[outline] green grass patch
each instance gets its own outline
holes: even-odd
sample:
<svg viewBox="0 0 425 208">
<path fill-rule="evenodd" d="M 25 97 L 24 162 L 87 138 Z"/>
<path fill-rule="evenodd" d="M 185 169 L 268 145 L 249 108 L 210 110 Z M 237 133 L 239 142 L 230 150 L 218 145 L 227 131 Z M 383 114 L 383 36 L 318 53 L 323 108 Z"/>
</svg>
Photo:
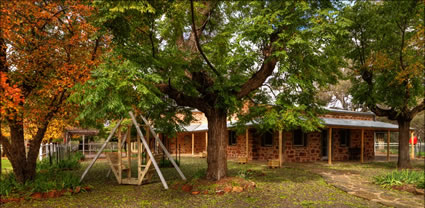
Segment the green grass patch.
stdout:
<svg viewBox="0 0 425 208">
<path fill-rule="evenodd" d="M 421 157 L 425 157 L 425 152 L 418 152 L 416 156 Z"/>
<path fill-rule="evenodd" d="M 3 159 L 2 157 L 1 161 L 2 165 L 2 169 L 7 170 L 12 170 L 12 166 L 9 160 L 7 159 Z"/>
<path fill-rule="evenodd" d="M 400 171 L 396 170 L 387 174 L 381 175 L 374 178 L 376 184 L 377 184 L 381 185 L 385 187 L 390 187 L 395 185 L 398 186 L 408 184 L 413 184 L 417 186 L 415 187 L 421 188 L 425 188 L 425 181 L 424 172 L 419 171 L 407 170 L 402 170 Z"/>
<path fill-rule="evenodd" d="M 58 162 L 54 162 L 50 163 L 49 159 L 47 158 L 37 163 L 37 167 L 36 169 L 37 173 L 35 179 L 27 182 L 23 184 L 17 182 L 15 175 L 11 172 L 4 175 L 0 180 L 0 196 L 28 196 L 36 192 L 46 192 L 54 190 L 73 189 L 80 185 L 79 180 L 79 175 L 71 170 L 79 170 L 80 166 L 79 161 L 82 157 L 82 155 L 77 153 L 64 160 Z"/>
</svg>

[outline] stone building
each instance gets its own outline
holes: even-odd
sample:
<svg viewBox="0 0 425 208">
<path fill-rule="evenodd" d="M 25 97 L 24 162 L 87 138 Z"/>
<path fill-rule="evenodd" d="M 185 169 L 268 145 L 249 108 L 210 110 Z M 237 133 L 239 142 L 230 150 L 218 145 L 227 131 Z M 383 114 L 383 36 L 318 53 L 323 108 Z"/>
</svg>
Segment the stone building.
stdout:
<svg viewBox="0 0 425 208">
<path fill-rule="evenodd" d="M 321 116 L 325 126 L 322 130 L 317 132 L 305 133 L 300 130 L 278 132 L 280 131 L 273 131 L 268 133 L 260 134 L 248 124 L 245 134 L 238 135 L 231 129 L 232 125 L 228 121 L 228 142 L 227 153 L 229 159 L 242 158 L 248 158 L 248 160 L 280 160 L 280 162 L 310 162 L 324 160 L 332 161 L 361 160 L 365 161 L 373 159 L 375 154 L 374 149 L 375 132 L 383 132 L 398 131 L 398 126 L 392 124 L 376 121 L 374 113 L 368 112 L 357 112 L 344 110 L 328 109 L 328 113 Z M 193 111 L 193 116 L 197 119 L 191 125 L 185 127 L 186 131 L 178 133 L 176 138 L 169 138 L 165 139 L 170 152 L 174 154 L 178 151 L 184 155 L 199 155 L 206 151 L 207 145 L 208 129 L 207 120 L 201 111 Z"/>
</svg>

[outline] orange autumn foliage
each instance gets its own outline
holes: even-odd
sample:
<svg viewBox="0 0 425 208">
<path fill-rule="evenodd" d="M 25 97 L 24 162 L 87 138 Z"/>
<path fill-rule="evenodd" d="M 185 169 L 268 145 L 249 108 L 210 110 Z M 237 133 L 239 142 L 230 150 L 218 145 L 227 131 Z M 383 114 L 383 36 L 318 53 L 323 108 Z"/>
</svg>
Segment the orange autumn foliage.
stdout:
<svg viewBox="0 0 425 208">
<path fill-rule="evenodd" d="M 21 95 L 21 91 L 16 85 L 12 86 L 11 87 L 7 81 L 8 79 L 6 74 L 2 72 L 0 72 L 0 116 L 5 116 L 8 115 L 6 113 L 8 109 L 13 109 L 13 111 L 18 111 L 17 105 L 18 106 L 20 102 L 23 102 L 23 99 Z M 0 117 L 0 121 L 2 118 Z"/>
<path fill-rule="evenodd" d="M 47 120 L 55 115 L 62 114 L 74 107 L 64 102 L 71 92 L 70 90 L 75 84 L 85 82 L 90 76 L 90 71 L 96 64 L 96 57 L 102 51 L 98 49 L 103 40 L 94 36 L 97 29 L 86 20 L 92 15 L 94 9 L 83 1 L 38 1 L 34 0 L 20 1 L 7 0 L 2 2 L 1 12 L 2 18 L 0 22 L 1 36 L 5 43 L 3 47 L 7 47 L 7 54 L 4 62 L 8 70 L 1 73 L 1 89 L 7 93 L 2 93 L 0 104 L 1 115 L 13 116 L 17 113 L 21 114 L 14 119 L 24 118 L 32 123 L 40 123 Z"/>
<path fill-rule="evenodd" d="M 35 178 L 35 171 L 38 152 L 42 140 L 58 137 L 65 123 L 72 122 L 78 109 L 78 105 L 65 102 L 72 93 L 72 88 L 77 84 L 83 83 L 89 79 L 91 70 L 98 64 L 98 58 L 108 44 L 106 39 L 98 34 L 98 30 L 89 20 L 96 12 L 90 0 L 63 0 L 59 1 L 45 0 L 0 0 L 0 7 L 0 102 L 0 117 L 1 131 L 6 127 L 10 132 L 9 137 L 3 135 L 0 130 L 0 141 L 6 154 L 13 166 L 13 170 L 17 181 L 22 183 Z M 23 147 L 25 138 L 30 140 L 28 154 Z"/>
</svg>

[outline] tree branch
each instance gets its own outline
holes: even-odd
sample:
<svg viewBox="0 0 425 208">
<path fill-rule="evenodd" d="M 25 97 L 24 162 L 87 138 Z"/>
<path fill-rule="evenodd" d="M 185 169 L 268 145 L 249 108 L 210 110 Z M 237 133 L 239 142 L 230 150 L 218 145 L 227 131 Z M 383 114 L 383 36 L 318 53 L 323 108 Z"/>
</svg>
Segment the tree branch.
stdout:
<svg viewBox="0 0 425 208">
<path fill-rule="evenodd" d="M 391 108 L 392 109 L 383 109 L 376 105 L 376 104 L 374 105 L 367 105 L 370 110 L 378 116 L 383 116 L 387 117 L 391 120 L 396 120 L 398 116 L 398 114 L 395 110 Z"/>
<path fill-rule="evenodd" d="M 413 119 L 416 115 L 422 111 L 424 111 L 425 109 L 425 98 L 419 105 L 413 108 L 410 112 L 411 118 Z"/>
<path fill-rule="evenodd" d="M 245 82 L 242 86 L 240 90 L 236 95 L 239 100 L 243 97 L 244 97 L 254 90 L 259 88 L 272 73 L 277 63 L 277 58 L 271 56 L 274 51 L 272 44 L 277 40 L 277 33 L 272 33 L 270 39 L 270 45 L 264 48 L 263 51 L 264 56 L 264 60 L 259 71 L 258 71 L 252 75 L 250 79 Z"/>
<path fill-rule="evenodd" d="M 94 50 L 93 50 L 91 58 L 91 61 L 94 61 L 96 57 L 97 52 L 99 45 L 100 37 L 98 37 L 95 42 Z"/>
<path fill-rule="evenodd" d="M 174 88 L 169 84 L 159 84 L 155 86 L 163 93 L 167 95 L 172 99 L 176 101 L 177 104 L 181 106 L 186 106 L 196 108 L 204 112 L 206 111 L 209 105 L 200 98 L 195 97 L 191 96 L 188 96 Z"/>
<path fill-rule="evenodd" d="M 192 26 L 192 30 L 194 34 L 196 46 L 199 52 L 203 58 L 206 62 L 207 64 L 217 76 L 220 80 L 221 79 L 221 75 L 219 73 L 211 63 L 206 56 L 203 51 L 200 45 L 195 22 L 193 0 L 191 0 L 191 12 Z M 204 23 L 203 27 L 201 28 L 205 28 L 206 23 Z M 207 18 L 206 22 L 209 20 Z"/>
</svg>

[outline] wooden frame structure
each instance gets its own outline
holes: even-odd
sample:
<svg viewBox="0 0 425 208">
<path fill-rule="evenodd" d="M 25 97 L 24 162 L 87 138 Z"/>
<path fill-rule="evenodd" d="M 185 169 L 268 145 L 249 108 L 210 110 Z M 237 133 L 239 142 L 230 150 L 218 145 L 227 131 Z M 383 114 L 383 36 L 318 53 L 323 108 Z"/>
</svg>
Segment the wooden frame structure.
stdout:
<svg viewBox="0 0 425 208">
<path fill-rule="evenodd" d="M 106 156 L 113 172 L 119 184 L 141 185 L 145 181 L 151 177 L 153 172 L 152 164 L 156 171 L 165 189 L 169 188 L 156 161 L 155 156 L 152 152 L 139 126 L 133 113 L 130 110 L 129 114 L 133 124 L 129 126 L 126 133 L 122 139 L 121 136 L 121 124 L 123 119 L 120 120 L 110 133 L 107 139 L 80 178 L 80 182 L 82 181 L 90 169 L 94 164 L 112 137 L 118 129 L 119 134 L 118 139 L 118 153 L 107 153 Z M 138 174 L 137 178 L 131 177 L 131 155 L 134 153 L 131 151 L 130 128 L 132 125 L 136 128 L 138 137 L 137 142 L 137 160 Z M 141 116 L 141 118 L 148 128 L 147 134 L 151 133 L 165 154 L 171 162 L 183 180 L 187 180 L 184 175 L 159 138 L 145 117 Z M 128 144 L 126 153 L 127 159 L 127 168 L 122 161 L 122 151 L 121 145 L 126 142 Z M 142 153 L 144 150 L 147 154 L 148 159 L 146 165 L 142 165 Z M 127 177 L 123 179 L 123 171 L 127 172 Z"/>
</svg>

